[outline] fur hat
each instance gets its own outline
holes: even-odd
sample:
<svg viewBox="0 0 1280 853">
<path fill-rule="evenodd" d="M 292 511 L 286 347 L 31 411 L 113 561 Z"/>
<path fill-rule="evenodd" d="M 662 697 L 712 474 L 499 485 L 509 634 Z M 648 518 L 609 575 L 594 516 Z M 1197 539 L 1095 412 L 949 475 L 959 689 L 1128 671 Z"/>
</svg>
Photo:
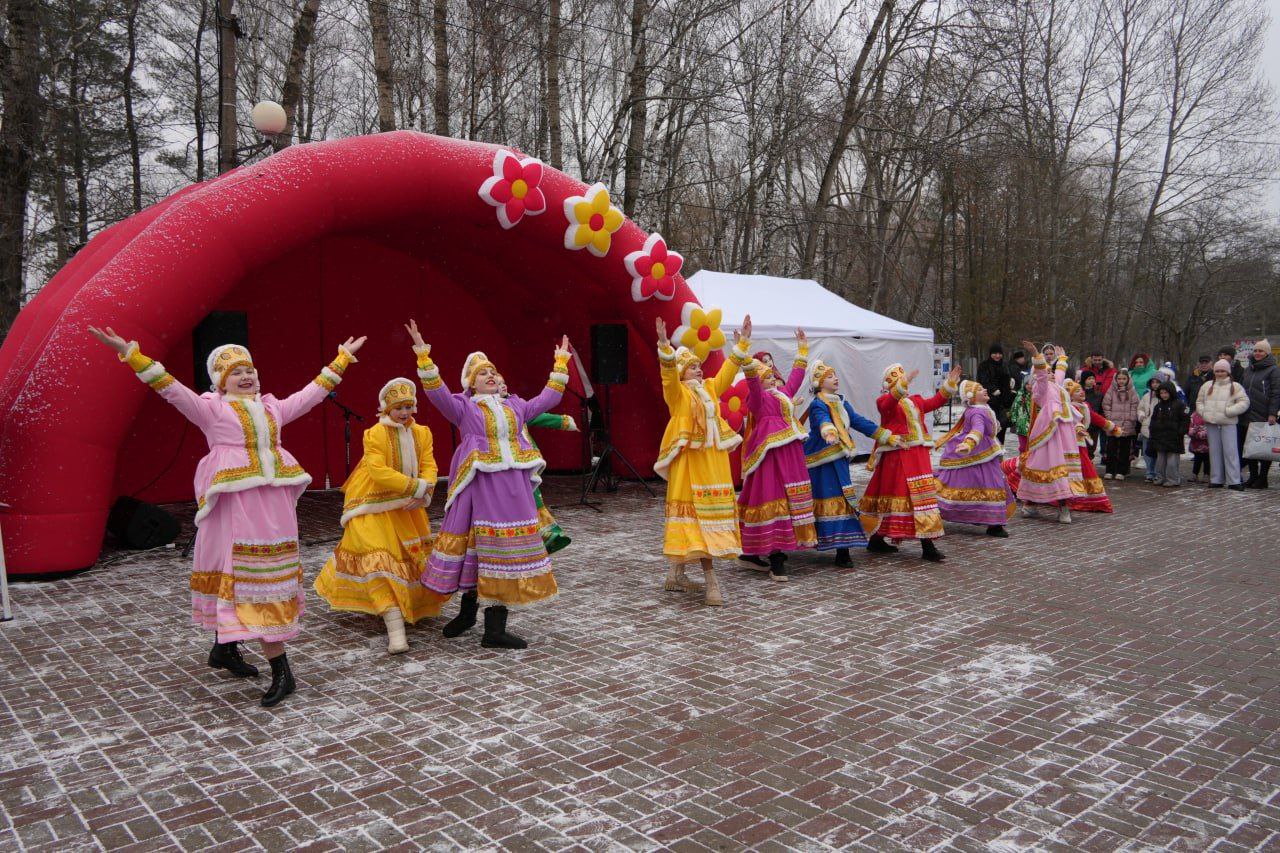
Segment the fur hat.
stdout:
<svg viewBox="0 0 1280 853">
<path fill-rule="evenodd" d="M 206 360 L 207 371 L 211 385 L 211 390 L 220 392 L 225 390 L 225 380 L 227 376 L 235 367 L 242 366 L 253 367 L 252 357 L 246 348 L 237 344 L 224 344 L 211 351 Z"/>
<path fill-rule="evenodd" d="M 676 350 L 675 357 L 678 377 L 682 379 L 685 371 L 689 367 L 695 364 L 701 364 L 701 361 L 693 351 L 683 346 Z"/>
<path fill-rule="evenodd" d="M 398 376 L 386 383 L 379 392 L 378 396 L 379 404 L 379 413 L 387 413 L 395 406 L 404 403 L 413 403 L 413 412 L 417 412 L 416 397 L 416 385 L 412 380 Z"/>
<path fill-rule="evenodd" d="M 827 375 L 835 375 L 835 369 L 818 358 L 812 364 L 812 369 L 810 383 L 812 389 L 817 390 L 825 379 Z"/>
<path fill-rule="evenodd" d="M 1073 395 L 1078 391 L 1082 391 L 1082 386 L 1076 381 L 1072 379 L 1066 379 L 1063 383 L 1063 387 L 1067 390 L 1069 394 Z"/>
<path fill-rule="evenodd" d="M 976 394 L 984 387 L 979 383 L 972 380 L 963 380 L 959 386 L 959 395 L 962 401 L 966 405 L 972 405 Z"/>
<path fill-rule="evenodd" d="M 481 350 L 470 354 L 464 363 L 461 375 L 461 385 L 464 392 L 471 390 L 475 375 L 481 368 L 488 367 L 496 371 L 496 367 Z"/>
<path fill-rule="evenodd" d="M 890 388 L 900 379 L 906 375 L 905 369 L 901 363 L 894 363 L 887 367 L 883 373 L 882 382 L 884 388 Z"/>
</svg>

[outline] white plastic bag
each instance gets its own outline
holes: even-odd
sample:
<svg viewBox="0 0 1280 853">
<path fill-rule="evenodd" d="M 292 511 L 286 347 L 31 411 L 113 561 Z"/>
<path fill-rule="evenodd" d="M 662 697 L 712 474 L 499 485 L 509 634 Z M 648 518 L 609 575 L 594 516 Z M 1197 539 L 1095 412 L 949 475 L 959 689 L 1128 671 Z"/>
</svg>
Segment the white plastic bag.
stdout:
<svg viewBox="0 0 1280 853">
<path fill-rule="evenodd" d="M 1244 446 L 1244 459 L 1262 461 L 1280 461 L 1280 424 L 1270 424 L 1266 422 L 1253 422 L 1248 425 Z"/>
</svg>

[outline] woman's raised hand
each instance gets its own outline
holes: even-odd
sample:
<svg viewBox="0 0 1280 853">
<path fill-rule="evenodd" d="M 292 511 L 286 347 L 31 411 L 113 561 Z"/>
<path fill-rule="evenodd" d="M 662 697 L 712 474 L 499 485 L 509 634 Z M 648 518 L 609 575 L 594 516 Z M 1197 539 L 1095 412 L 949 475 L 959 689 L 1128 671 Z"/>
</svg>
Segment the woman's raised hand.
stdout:
<svg viewBox="0 0 1280 853">
<path fill-rule="evenodd" d="M 795 336 L 798 346 L 803 346 L 807 344 L 807 338 L 803 329 L 797 328 L 795 334 Z"/>
<path fill-rule="evenodd" d="M 1028 340 L 1024 340 L 1020 343 L 1022 347 L 1027 354 L 1029 358 L 1039 351 L 1035 343 Z"/>
<path fill-rule="evenodd" d="M 753 325 L 749 314 L 744 317 L 744 318 L 741 328 L 742 337 L 749 341 L 752 337 Z"/>
<path fill-rule="evenodd" d="M 914 368 L 906 377 L 906 384 L 909 386 L 915 379 L 919 374 L 919 370 Z"/>
<path fill-rule="evenodd" d="M 570 357 L 571 353 L 570 344 L 568 336 L 564 335 L 559 345 L 555 351 L 555 357 L 558 359 L 562 358 L 567 359 Z"/>
<path fill-rule="evenodd" d="M 658 317 L 655 324 L 659 348 L 665 348 L 670 346 L 670 341 L 668 337 L 666 322 L 660 317 Z"/>
<path fill-rule="evenodd" d="M 419 330 L 415 319 L 411 319 L 404 327 L 409 334 L 413 342 L 413 347 L 420 347 L 427 346 Z"/>
<path fill-rule="evenodd" d="M 340 347 L 346 350 L 350 355 L 354 356 L 367 340 L 367 336 L 362 336 L 358 338 L 349 337 Z"/>
<path fill-rule="evenodd" d="M 120 336 L 109 326 L 101 329 L 91 325 L 88 328 L 92 335 L 100 342 L 110 347 L 118 353 L 123 354 L 128 350 L 129 343 Z"/>
<path fill-rule="evenodd" d="M 963 374 L 961 367 L 956 365 L 949 371 L 948 378 L 953 385 L 959 382 Z"/>
</svg>

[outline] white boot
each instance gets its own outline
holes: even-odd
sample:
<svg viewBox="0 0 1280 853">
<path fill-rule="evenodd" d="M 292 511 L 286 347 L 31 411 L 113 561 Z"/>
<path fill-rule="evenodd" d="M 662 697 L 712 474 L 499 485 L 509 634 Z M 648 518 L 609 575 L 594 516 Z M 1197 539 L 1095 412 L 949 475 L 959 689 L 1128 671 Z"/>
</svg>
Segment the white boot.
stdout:
<svg viewBox="0 0 1280 853">
<path fill-rule="evenodd" d="M 1030 503 L 1023 503 L 1020 509 L 1022 516 L 1026 518 L 1039 518 L 1039 513 L 1037 505 Z"/>
<path fill-rule="evenodd" d="M 1058 523 L 1070 524 L 1072 520 L 1070 509 L 1068 505 L 1064 503 L 1059 507 L 1058 516 Z"/>
<path fill-rule="evenodd" d="M 388 640 L 388 654 L 398 654 L 408 651 L 409 647 L 406 640 L 405 625 L 401 611 L 394 607 L 384 612 L 383 617 L 387 630 Z"/>
</svg>

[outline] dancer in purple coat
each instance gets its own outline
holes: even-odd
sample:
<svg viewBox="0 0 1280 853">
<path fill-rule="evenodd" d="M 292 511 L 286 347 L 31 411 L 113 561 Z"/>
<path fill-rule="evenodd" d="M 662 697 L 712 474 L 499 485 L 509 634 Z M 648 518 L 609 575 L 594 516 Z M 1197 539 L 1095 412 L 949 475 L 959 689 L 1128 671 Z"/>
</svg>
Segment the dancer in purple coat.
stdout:
<svg viewBox="0 0 1280 853">
<path fill-rule="evenodd" d="M 1001 468 L 1003 449 L 997 439 L 1000 429 L 997 417 L 987 404 L 989 396 L 983 385 L 973 381 L 965 381 L 960 384 L 959 394 L 966 407 L 956 426 L 938 440 L 942 450 L 937 470 L 939 510 L 944 522 L 986 525 L 988 535 L 1002 538 L 1009 536 L 1004 526 L 1015 510 L 1016 503 L 1007 479 Z"/>
</svg>

